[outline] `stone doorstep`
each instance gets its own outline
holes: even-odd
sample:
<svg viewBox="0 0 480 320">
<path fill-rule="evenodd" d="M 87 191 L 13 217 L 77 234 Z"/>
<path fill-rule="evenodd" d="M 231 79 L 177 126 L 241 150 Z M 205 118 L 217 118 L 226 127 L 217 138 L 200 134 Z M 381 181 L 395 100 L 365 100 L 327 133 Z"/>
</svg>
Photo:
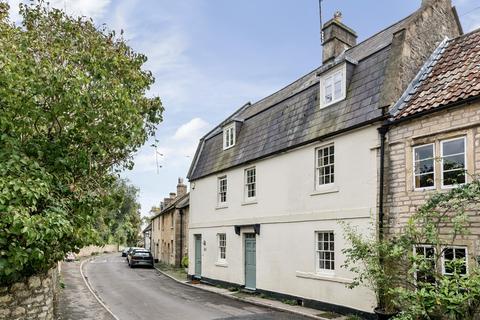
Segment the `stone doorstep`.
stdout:
<svg viewBox="0 0 480 320">
<path fill-rule="evenodd" d="M 259 306 L 277 310 L 279 311 L 293 313 L 313 319 L 326 320 L 331 320 L 317 315 L 325 311 L 316 309 L 308 308 L 301 306 L 294 306 L 288 305 L 280 301 L 253 296 L 240 297 L 233 295 L 239 291 L 230 291 L 227 289 L 220 288 L 215 286 L 202 283 L 197 284 L 193 284 L 188 281 L 182 281 L 173 277 L 156 267 L 154 268 L 162 274 L 175 281 L 184 285 L 197 288 L 202 290 L 218 294 L 236 300 L 247 302 Z M 333 319 L 335 320 L 344 320 L 348 318 L 344 316 L 339 317 Z"/>
</svg>

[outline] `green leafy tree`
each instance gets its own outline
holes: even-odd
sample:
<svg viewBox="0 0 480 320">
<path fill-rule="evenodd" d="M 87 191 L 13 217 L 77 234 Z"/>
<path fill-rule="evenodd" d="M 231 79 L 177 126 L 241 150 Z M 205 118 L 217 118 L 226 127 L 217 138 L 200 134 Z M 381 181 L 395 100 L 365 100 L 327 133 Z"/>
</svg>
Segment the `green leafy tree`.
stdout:
<svg viewBox="0 0 480 320">
<path fill-rule="evenodd" d="M 98 228 L 106 208 L 111 205 L 112 189 L 117 181 L 114 173 L 133 166 L 132 155 L 155 131 L 156 126 L 162 119 L 162 105 L 159 98 L 145 96 L 154 81 L 152 74 L 142 68 L 147 59 L 144 55 L 134 52 L 123 39 L 105 28 L 97 29 L 90 19 L 70 17 L 60 10 L 48 9 L 43 0 L 35 5 L 21 5 L 22 25 L 16 26 L 8 20 L 8 4 L 0 1 L 0 237 L 0 284 L 16 281 L 26 276 L 46 271 L 67 253 L 101 240 Z M 127 241 L 133 234 L 125 232 Z"/>
</svg>

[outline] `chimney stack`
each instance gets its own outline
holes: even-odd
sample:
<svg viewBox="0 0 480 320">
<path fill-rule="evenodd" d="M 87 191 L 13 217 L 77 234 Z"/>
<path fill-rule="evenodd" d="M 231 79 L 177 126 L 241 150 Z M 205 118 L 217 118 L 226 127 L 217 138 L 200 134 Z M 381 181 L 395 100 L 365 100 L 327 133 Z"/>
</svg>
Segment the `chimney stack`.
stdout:
<svg viewBox="0 0 480 320">
<path fill-rule="evenodd" d="M 170 192 L 169 195 L 170 199 L 173 200 L 176 198 L 176 193 L 174 192 Z"/>
<path fill-rule="evenodd" d="M 325 64 L 332 61 L 339 56 L 346 50 L 356 45 L 356 41 L 357 37 L 356 32 L 342 23 L 342 16 L 341 12 L 337 11 L 332 19 L 325 23 L 322 28 L 323 36 L 323 56 L 322 60 L 324 65 Z"/>
<path fill-rule="evenodd" d="M 163 205 L 163 209 L 164 209 L 168 207 L 172 200 L 172 198 L 168 197 L 169 198 L 164 198 Z"/>
<path fill-rule="evenodd" d="M 187 192 L 187 187 L 183 182 L 183 178 L 178 178 L 177 191 L 177 196 L 180 197 L 186 194 Z"/>
</svg>

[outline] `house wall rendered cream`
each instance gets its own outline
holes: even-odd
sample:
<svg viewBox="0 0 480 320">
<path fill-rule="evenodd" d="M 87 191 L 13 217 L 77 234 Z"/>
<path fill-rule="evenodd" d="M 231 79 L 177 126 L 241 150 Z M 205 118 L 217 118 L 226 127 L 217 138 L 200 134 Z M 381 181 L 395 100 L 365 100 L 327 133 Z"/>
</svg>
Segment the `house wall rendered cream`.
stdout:
<svg viewBox="0 0 480 320">
<path fill-rule="evenodd" d="M 377 126 L 369 126 L 334 138 L 293 150 L 262 160 L 193 181 L 190 197 L 189 260 L 189 274 L 194 274 L 195 262 L 195 244 L 194 235 L 202 234 L 202 277 L 243 285 L 245 283 L 243 233 L 254 231 L 249 228 L 241 228 L 242 236 L 235 234 L 234 225 L 261 224 L 260 234 L 256 238 L 256 288 L 281 293 L 371 312 L 375 303 L 374 294 L 365 288 L 349 289 L 345 285 L 350 283 L 353 275 L 341 267 L 344 261 L 341 250 L 345 245 L 342 235 L 342 227 L 337 223 L 344 220 L 371 235 L 376 215 L 377 177 L 378 162 L 377 157 L 379 143 L 378 139 Z M 335 144 L 335 185 L 315 190 L 315 148 L 331 143 Z M 335 273 L 331 275 L 316 274 L 315 231 L 335 231 Z M 256 166 L 257 182 L 257 192 L 256 203 L 244 204 L 244 169 Z M 217 208 L 217 178 L 224 175 L 228 176 L 228 208 Z M 218 263 L 217 233 L 226 233 L 227 253 L 226 263 Z"/>
</svg>

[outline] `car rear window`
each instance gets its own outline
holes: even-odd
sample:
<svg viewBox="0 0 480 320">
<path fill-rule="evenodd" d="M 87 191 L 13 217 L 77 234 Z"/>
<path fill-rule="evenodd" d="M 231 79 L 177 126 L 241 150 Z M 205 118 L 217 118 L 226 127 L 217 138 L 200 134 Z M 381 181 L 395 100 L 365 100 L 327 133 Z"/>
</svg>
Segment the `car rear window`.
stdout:
<svg viewBox="0 0 480 320">
<path fill-rule="evenodd" d="M 146 257 L 150 256 L 150 252 L 148 251 L 135 251 L 134 254 L 136 256 Z"/>
</svg>

